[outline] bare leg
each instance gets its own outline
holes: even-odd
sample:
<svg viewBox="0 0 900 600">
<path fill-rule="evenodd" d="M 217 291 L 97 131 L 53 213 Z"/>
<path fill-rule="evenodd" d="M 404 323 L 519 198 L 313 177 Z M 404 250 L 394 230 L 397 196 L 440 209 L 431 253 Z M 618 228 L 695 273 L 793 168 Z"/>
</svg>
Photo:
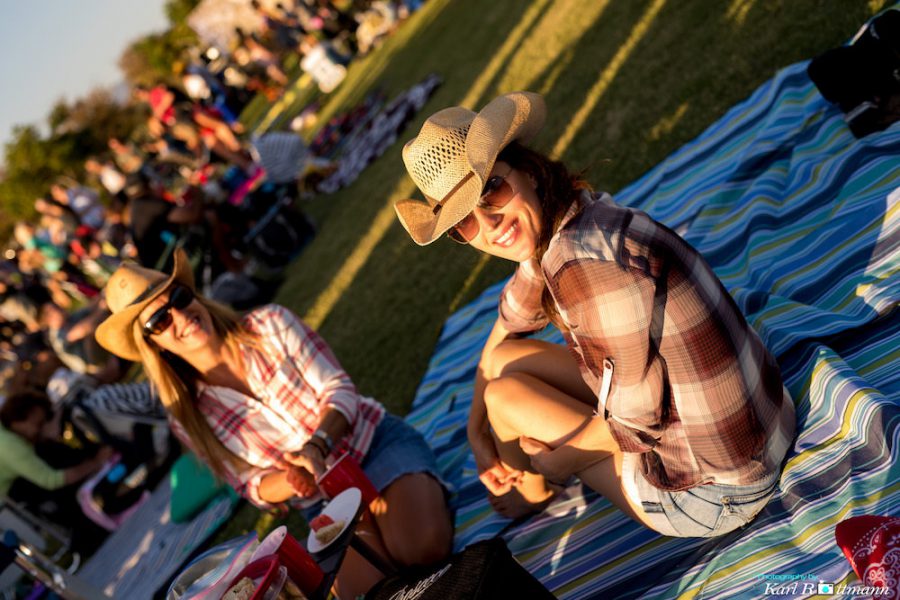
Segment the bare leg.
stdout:
<svg viewBox="0 0 900 600">
<path fill-rule="evenodd" d="M 354 599 L 358 596 L 365 594 L 373 586 L 384 578 L 383 574 L 351 547 L 347 552 L 339 570 L 333 589 L 336 596 L 343 599 Z M 388 562 L 390 562 L 388 552 L 384 545 L 378 528 L 371 515 L 366 513 L 356 530 L 356 534 L 368 545 Z"/>
<path fill-rule="evenodd" d="M 574 360 L 564 347 L 534 340 L 509 340 L 498 346 L 489 365 L 489 382 L 485 391 L 485 399 L 490 423 L 499 442 L 498 451 L 502 461 L 515 468 L 527 471 L 518 490 L 523 500 L 540 509 L 553 490 L 531 467 L 530 458 L 519 448 L 518 439 L 524 435 L 556 448 L 563 444 L 591 420 L 596 396 L 584 383 Z M 577 474 L 585 484 L 604 496 L 631 517 L 643 523 L 643 511 L 631 503 L 623 490 L 621 474 L 622 454 L 599 455 L 594 463 Z M 522 503 L 514 498 L 504 505 L 503 496 L 493 503 L 501 514 L 515 513 L 522 510 Z"/>
<path fill-rule="evenodd" d="M 453 528 L 443 489 L 433 477 L 424 473 L 416 473 L 400 477 L 383 491 L 382 497 L 374 502 L 370 507 L 382 536 L 385 546 L 394 562 L 401 566 L 426 565 L 441 561 L 450 554 L 453 536 Z"/>
<path fill-rule="evenodd" d="M 357 534 L 388 563 L 403 567 L 436 563 L 446 558 L 452 549 L 453 527 L 442 488 L 430 475 L 420 473 L 402 476 L 385 489 L 381 497 L 374 502 L 357 529 Z M 336 595 L 340 598 L 351 599 L 364 594 L 385 576 L 351 548 L 348 552 L 339 572 L 335 586 Z"/>
</svg>

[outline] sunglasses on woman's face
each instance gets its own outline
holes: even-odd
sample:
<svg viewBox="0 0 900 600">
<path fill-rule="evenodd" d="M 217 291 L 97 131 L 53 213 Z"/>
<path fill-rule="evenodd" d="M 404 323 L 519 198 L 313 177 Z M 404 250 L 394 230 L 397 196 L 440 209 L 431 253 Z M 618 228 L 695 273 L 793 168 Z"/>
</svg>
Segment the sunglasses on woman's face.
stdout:
<svg viewBox="0 0 900 600">
<path fill-rule="evenodd" d="M 507 179 L 512 170 L 511 166 L 505 175 L 492 175 L 487 181 L 483 189 L 481 197 L 476 207 L 482 210 L 488 211 L 499 210 L 506 206 L 513 196 L 512 189 Z M 473 211 L 448 231 L 448 236 L 455 241 L 462 244 L 467 244 L 479 234 L 480 224 Z"/>
<path fill-rule="evenodd" d="M 186 286 L 179 284 L 175 284 L 171 288 L 167 302 L 160 308 L 154 312 L 143 326 L 144 336 L 158 335 L 164 332 L 173 323 L 172 309 L 183 310 L 193 301 L 195 296 L 193 291 Z"/>
</svg>

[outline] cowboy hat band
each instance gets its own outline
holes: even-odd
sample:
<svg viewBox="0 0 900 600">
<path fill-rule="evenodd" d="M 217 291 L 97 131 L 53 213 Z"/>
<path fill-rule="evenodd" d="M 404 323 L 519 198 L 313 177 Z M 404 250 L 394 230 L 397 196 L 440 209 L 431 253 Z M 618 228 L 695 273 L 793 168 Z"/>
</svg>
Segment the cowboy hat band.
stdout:
<svg viewBox="0 0 900 600">
<path fill-rule="evenodd" d="M 184 251 L 178 247 L 174 254 L 174 267 L 170 275 L 131 263 L 124 263 L 113 273 L 104 289 L 105 299 L 112 314 L 99 325 L 95 333 L 95 337 L 99 344 L 110 352 L 127 360 L 136 361 L 140 360 L 140 354 L 135 337 L 142 335 L 137 319 L 141 312 L 173 283 L 177 282 L 194 289 L 194 280 L 189 261 Z"/>
<path fill-rule="evenodd" d="M 528 141 L 539 131 L 545 121 L 546 109 L 542 96 L 528 92 L 513 92 L 494 99 L 478 113 L 461 107 L 451 107 L 435 113 L 425 121 L 419 134 L 404 146 L 402 154 L 407 171 L 425 198 L 425 202 L 412 199 L 399 200 L 394 206 L 402 224 L 417 244 L 427 246 L 468 215 L 475 207 L 498 154 L 513 140 Z"/>
</svg>

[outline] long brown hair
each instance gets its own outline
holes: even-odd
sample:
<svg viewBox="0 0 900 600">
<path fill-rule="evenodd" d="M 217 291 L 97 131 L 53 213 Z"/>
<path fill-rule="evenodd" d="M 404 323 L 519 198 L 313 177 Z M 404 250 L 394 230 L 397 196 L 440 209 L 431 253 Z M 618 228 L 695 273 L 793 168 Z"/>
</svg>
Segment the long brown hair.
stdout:
<svg viewBox="0 0 900 600">
<path fill-rule="evenodd" d="M 139 325 L 135 325 L 134 336 L 146 374 L 158 391 L 162 403 L 166 410 L 182 427 L 194 446 L 194 450 L 199 453 L 218 477 L 223 478 L 226 471 L 225 464 L 230 464 L 237 473 L 243 471 L 250 466 L 242 459 L 226 448 L 216 436 L 204 416 L 199 410 L 196 403 L 198 386 L 201 376 L 186 360 L 147 341 L 139 330 Z M 258 337 L 243 326 L 238 315 L 228 307 L 198 295 L 194 298 L 209 312 L 214 329 L 229 350 L 240 356 L 239 345 L 244 344 L 259 346 Z"/>
<path fill-rule="evenodd" d="M 509 164 L 513 168 L 531 175 L 537 183 L 536 192 L 540 205 L 541 229 L 534 258 L 540 262 L 552 238 L 558 230 L 564 217 L 572 205 L 576 205 L 578 211 L 582 209 L 581 193 L 586 190 L 590 191 L 591 187 L 583 177 L 583 173 L 571 173 L 561 161 L 552 160 L 545 155 L 530 149 L 517 142 L 512 142 L 501 151 L 496 160 Z M 548 288 L 545 287 L 542 298 L 542 307 L 545 313 L 556 326 L 564 330 L 565 326 L 560 319 L 556 304 Z"/>
</svg>

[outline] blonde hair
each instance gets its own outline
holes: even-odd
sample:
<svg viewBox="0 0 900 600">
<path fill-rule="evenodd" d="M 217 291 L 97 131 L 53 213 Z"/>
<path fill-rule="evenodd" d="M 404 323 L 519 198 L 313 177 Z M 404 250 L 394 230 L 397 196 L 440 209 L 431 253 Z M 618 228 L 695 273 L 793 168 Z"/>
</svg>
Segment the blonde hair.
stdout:
<svg viewBox="0 0 900 600">
<path fill-rule="evenodd" d="M 168 413 L 184 430 L 197 452 L 208 464 L 217 477 L 224 478 L 227 463 L 238 473 L 250 468 L 249 464 L 231 451 L 218 439 L 204 416 L 197 407 L 197 390 L 201 375 L 187 361 L 172 353 L 161 349 L 144 338 L 139 323 L 135 321 L 133 333 L 145 372 L 158 393 L 162 403 Z M 209 312 L 215 332 L 222 338 L 227 349 L 240 357 L 240 345 L 260 346 L 258 337 L 243 326 L 238 315 L 228 307 L 198 295 L 194 298 Z"/>
</svg>

